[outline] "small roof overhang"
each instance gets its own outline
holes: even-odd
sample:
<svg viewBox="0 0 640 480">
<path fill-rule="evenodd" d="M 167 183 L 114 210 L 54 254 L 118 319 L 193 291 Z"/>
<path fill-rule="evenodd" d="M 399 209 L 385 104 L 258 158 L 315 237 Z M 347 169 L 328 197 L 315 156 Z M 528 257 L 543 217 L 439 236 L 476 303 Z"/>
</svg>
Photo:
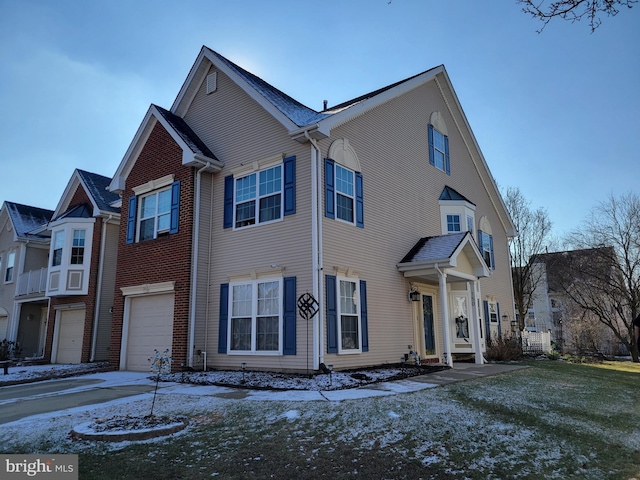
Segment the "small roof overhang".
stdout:
<svg viewBox="0 0 640 480">
<path fill-rule="evenodd" d="M 470 232 L 457 233 L 433 237 L 426 237 L 419 240 L 405 257 L 397 265 L 398 270 L 407 278 L 423 281 L 427 283 L 439 283 L 440 272 L 447 273 L 447 282 L 472 281 L 482 277 L 488 277 L 490 272 Z"/>
</svg>

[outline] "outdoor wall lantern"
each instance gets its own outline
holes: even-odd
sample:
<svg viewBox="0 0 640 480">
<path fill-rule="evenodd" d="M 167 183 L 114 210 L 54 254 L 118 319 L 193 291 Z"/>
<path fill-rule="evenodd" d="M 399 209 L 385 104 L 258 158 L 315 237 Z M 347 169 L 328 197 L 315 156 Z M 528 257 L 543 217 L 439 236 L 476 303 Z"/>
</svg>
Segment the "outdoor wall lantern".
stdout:
<svg viewBox="0 0 640 480">
<path fill-rule="evenodd" d="M 408 293 L 408 297 L 410 302 L 418 302 L 420 298 L 420 294 L 418 291 L 416 286 L 412 285 Z"/>
</svg>

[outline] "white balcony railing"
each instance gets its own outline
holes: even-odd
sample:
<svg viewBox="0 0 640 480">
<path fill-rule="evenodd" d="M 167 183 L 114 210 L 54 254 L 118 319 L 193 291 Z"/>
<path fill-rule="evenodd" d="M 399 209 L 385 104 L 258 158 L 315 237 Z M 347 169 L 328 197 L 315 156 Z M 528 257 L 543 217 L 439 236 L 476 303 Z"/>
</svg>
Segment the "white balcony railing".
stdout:
<svg viewBox="0 0 640 480">
<path fill-rule="evenodd" d="M 18 281 L 16 293 L 16 296 L 28 295 L 30 294 L 43 293 L 46 291 L 47 273 L 47 268 L 43 268 L 22 273 L 18 277 Z"/>
</svg>

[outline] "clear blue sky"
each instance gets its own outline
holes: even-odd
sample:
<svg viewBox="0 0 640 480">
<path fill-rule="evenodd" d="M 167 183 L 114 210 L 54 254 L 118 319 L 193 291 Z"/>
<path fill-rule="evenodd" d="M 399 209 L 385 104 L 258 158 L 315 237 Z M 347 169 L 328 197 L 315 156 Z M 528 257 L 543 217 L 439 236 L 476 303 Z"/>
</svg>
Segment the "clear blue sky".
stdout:
<svg viewBox="0 0 640 480">
<path fill-rule="evenodd" d="M 324 99 L 334 105 L 444 63 L 482 151 L 499 186 L 518 186 L 535 207 L 547 208 L 557 236 L 579 226 L 592 207 L 612 194 L 640 190 L 640 5 L 608 19 L 592 34 L 586 21 L 573 24 L 557 19 L 538 35 L 540 24 L 523 13 L 514 0 L 285 0 L 0 0 L 0 199 L 54 209 L 75 167 L 112 177 L 151 102 L 169 109 L 203 43 L 310 107 L 320 110 Z"/>
</svg>

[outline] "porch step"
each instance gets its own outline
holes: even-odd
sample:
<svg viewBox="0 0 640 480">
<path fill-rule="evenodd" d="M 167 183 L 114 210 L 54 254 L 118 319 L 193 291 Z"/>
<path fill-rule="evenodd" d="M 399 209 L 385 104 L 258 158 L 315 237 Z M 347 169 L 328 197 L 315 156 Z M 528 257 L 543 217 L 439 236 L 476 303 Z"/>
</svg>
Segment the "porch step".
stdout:
<svg viewBox="0 0 640 480">
<path fill-rule="evenodd" d="M 458 353 L 454 353 L 453 356 L 453 362 L 456 363 L 475 363 L 475 354 Z"/>
</svg>

